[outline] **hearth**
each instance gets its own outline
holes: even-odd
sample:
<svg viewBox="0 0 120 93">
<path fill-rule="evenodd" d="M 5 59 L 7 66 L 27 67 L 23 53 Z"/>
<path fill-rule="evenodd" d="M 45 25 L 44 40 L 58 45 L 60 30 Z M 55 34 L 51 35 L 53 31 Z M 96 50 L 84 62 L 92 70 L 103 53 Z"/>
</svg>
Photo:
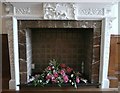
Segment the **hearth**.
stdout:
<svg viewBox="0 0 120 93">
<path fill-rule="evenodd" d="M 29 82 L 29 76 L 37 74 L 39 74 L 46 68 L 48 64 L 50 59 L 56 59 L 59 63 L 63 63 L 69 66 L 75 70 L 80 72 L 83 78 L 84 78 L 90 83 L 85 86 L 99 86 L 99 77 L 100 57 L 100 48 L 101 42 L 100 44 L 101 38 L 101 21 L 88 21 L 90 20 L 82 21 L 64 21 L 66 20 L 60 21 L 59 20 L 53 21 L 49 21 L 45 20 L 43 21 L 38 20 L 40 21 L 18 21 L 19 28 L 18 35 L 19 49 L 20 77 L 20 83 L 23 84 Z"/>
</svg>

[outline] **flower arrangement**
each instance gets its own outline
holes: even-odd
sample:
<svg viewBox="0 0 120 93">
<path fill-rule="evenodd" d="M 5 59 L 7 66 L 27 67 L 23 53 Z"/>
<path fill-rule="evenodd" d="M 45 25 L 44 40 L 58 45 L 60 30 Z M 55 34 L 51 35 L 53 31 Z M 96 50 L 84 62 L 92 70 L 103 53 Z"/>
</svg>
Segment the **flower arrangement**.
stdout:
<svg viewBox="0 0 120 93">
<path fill-rule="evenodd" d="M 35 76 L 31 78 L 29 83 L 32 83 L 32 85 L 37 86 L 43 86 L 43 87 L 48 84 L 56 84 L 61 87 L 63 83 L 64 84 L 70 84 L 76 88 L 77 88 L 77 84 L 79 84 L 82 80 L 82 82 L 87 83 L 87 80 L 81 78 L 81 74 L 78 72 L 76 72 L 73 70 L 74 69 L 68 66 L 65 65 L 67 64 L 59 64 L 54 58 L 52 61 L 51 59 L 49 64 L 45 69 L 42 74 L 36 75 Z"/>
</svg>

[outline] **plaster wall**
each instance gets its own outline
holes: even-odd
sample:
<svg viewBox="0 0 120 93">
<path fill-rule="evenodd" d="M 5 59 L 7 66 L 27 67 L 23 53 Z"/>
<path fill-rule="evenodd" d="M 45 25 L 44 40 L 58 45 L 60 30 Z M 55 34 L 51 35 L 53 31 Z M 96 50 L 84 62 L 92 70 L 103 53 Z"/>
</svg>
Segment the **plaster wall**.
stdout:
<svg viewBox="0 0 120 93">
<path fill-rule="evenodd" d="M 113 12 L 112 14 L 115 18 L 113 21 L 112 25 L 111 34 L 116 35 L 118 35 L 118 16 L 119 18 L 118 13 L 118 4 L 114 4 L 116 5 L 112 5 L 114 6 L 112 7 L 114 11 Z M 119 34 L 120 34 L 120 33 L 119 32 Z"/>
<path fill-rule="evenodd" d="M 0 1 L 0 35 L 2 32 L 2 17 L 1 19 L 2 13 L 2 3 Z"/>
</svg>

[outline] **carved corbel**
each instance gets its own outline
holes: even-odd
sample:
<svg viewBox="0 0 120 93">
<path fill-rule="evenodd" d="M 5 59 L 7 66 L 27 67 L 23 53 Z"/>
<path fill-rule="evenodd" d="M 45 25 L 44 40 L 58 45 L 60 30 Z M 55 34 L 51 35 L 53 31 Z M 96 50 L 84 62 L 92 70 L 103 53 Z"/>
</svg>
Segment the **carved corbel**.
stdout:
<svg viewBox="0 0 120 93">
<path fill-rule="evenodd" d="M 8 15 L 13 14 L 13 5 L 11 3 L 7 2 L 3 4 L 5 4 L 5 13 Z"/>
<path fill-rule="evenodd" d="M 113 25 L 113 20 L 117 19 L 114 17 L 112 17 L 107 19 L 107 23 L 108 29 L 111 29 Z"/>
</svg>

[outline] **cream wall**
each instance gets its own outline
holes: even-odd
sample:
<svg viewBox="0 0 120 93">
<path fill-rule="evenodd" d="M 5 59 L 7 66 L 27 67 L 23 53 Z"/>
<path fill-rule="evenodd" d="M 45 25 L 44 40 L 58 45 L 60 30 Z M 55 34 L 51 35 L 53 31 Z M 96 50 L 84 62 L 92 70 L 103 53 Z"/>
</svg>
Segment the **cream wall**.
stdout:
<svg viewBox="0 0 120 93">
<path fill-rule="evenodd" d="M 0 1 L 0 35 L 2 32 L 2 17 L 1 19 L 2 11 L 2 3 Z"/>
<path fill-rule="evenodd" d="M 1 63 L 2 59 L 2 55 L 1 57 L 2 53 L 2 49 L 1 48 L 2 48 L 1 43 L 1 35 L 0 36 L 0 93 L 1 93 L 2 89 L 2 83 L 1 85 L 2 79 L 2 72 L 1 74 L 2 70 L 2 61 Z M 1 18 L 2 10 L 2 6 L 1 5 L 2 5 L 0 1 L 0 34 L 1 34 L 2 30 L 2 22 Z"/>
<path fill-rule="evenodd" d="M 112 5 L 114 6 L 112 7 L 114 11 L 113 10 L 112 16 L 116 18 L 114 19 L 112 25 L 111 34 L 118 35 L 118 4 L 114 4 L 116 5 Z"/>
</svg>

